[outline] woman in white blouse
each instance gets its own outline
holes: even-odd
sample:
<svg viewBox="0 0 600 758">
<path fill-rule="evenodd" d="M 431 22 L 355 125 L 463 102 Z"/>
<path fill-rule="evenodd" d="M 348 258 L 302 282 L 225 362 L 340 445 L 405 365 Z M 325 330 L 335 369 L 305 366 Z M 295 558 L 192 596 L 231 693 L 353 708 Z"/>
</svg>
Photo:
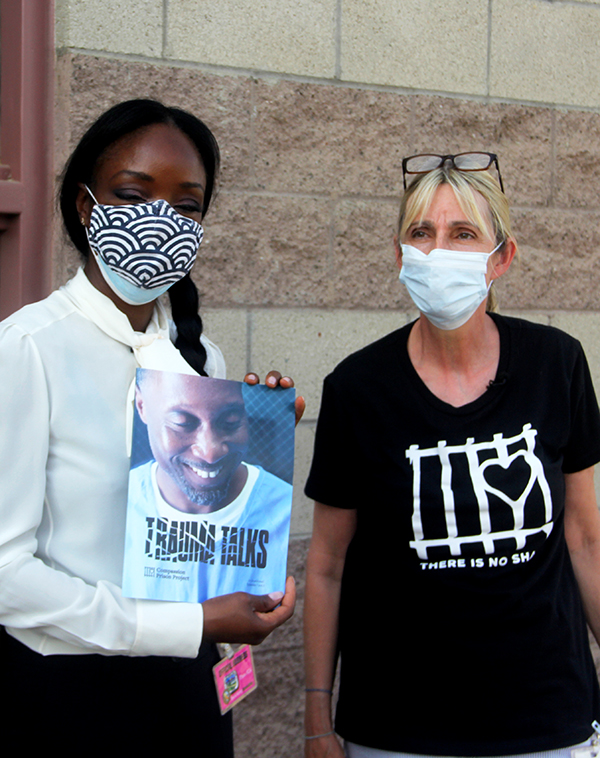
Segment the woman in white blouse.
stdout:
<svg viewBox="0 0 600 758">
<path fill-rule="evenodd" d="M 230 716 L 220 717 L 210 670 L 217 658 L 215 641 L 258 643 L 294 613 L 294 580 L 288 580 L 286 595 L 254 596 L 239 592 L 197 604 L 133 600 L 120 596 L 128 470 L 126 426 L 135 371 L 138 366 L 224 377 L 224 361 L 218 348 L 202 335 L 197 292 L 189 273 L 203 235 L 201 222 L 209 206 L 219 162 L 218 145 L 208 128 L 191 114 L 148 100 L 133 100 L 111 108 L 86 132 L 64 171 L 60 200 L 67 233 L 86 261 L 73 280 L 41 302 L 23 308 L 0 325 L 0 396 L 4 410 L 0 441 L 0 620 L 8 631 L 3 636 L 3 681 L 11 703 L 5 722 L 9 744 L 91 746 L 179 749 L 186 732 L 193 728 L 201 756 L 233 756 Z M 18 730 L 24 713 L 32 714 L 31 730 L 26 735 Z M 171 315 L 157 298 L 166 290 L 170 297 Z M 272 371 L 266 383 L 276 385 L 281 377 Z"/>
</svg>

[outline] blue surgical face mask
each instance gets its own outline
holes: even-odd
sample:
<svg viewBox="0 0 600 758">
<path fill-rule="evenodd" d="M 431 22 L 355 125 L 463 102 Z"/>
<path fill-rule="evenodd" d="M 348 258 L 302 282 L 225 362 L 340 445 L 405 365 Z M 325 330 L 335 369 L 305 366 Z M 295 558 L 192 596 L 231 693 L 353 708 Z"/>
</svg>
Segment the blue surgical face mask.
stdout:
<svg viewBox="0 0 600 758">
<path fill-rule="evenodd" d="M 426 254 L 411 245 L 402 245 L 402 267 L 400 273 L 400 279 L 406 286 L 410 296 L 418 309 L 432 324 L 443 330 L 457 329 L 467 322 L 487 296 L 489 289 L 486 279 L 488 258 L 504 243 L 500 243 L 491 253 L 435 249 Z"/>
<path fill-rule="evenodd" d="M 95 202 L 90 219 L 90 227 L 86 230 L 90 246 L 103 277 L 115 294 L 126 303 L 136 305 L 148 303 L 158 298 L 192 269 L 203 234 L 203 228 L 199 223 L 178 213 L 164 199 L 132 205 L 102 205 L 98 203 L 90 190 L 86 188 Z"/>
</svg>

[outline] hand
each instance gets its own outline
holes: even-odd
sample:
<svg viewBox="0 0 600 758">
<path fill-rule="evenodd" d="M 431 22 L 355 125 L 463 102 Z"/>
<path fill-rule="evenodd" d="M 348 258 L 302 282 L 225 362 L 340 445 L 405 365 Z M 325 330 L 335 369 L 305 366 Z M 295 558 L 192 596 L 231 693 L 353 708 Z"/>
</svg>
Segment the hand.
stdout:
<svg viewBox="0 0 600 758">
<path fill-rule="evenodd" d="M 292 378 L 288 377 L 282 377 L 279 371 L 273 370 L 267 374 L 265 381 L 265 385 L 272 388 L 279 386 L 286 388 L 294 387 L 294 382 Z M 304 413 L 305 409 L 305 402 L 304 397 L 300 396 L 295 399 L 295 423 L 298 424 Z M 247 384 L 254 385 L 260 383 L 259 377 L 255 372 L 251 372 L 245 375 L 244 380 Z"/>
<path fill-rule="evenodd" d="M 216 642 L 243 643 L 258 645 L 275 629 L 286 621 L 293 615 L 296 599 L 295 580 L 288 576 L 285 595 L 279 592 L 261 596 L 238 592 L 210 599 L 203 603 L 204 615 L 204 639 Z"/>
<path fill-rule="evenodd" d="M 305 740 L 305 758 L 345 758 L 345 753 L 334 733 L 325 737 L 321 737 L 313 740 Z"/>
<path fill-rule="evenodd" d="M 310 736 L 321 735 L 314 738 L 305 740 L 305 758 L 344 758 L 345 754 L 333 729 L 331 713 L 332 703 L 332 693 L 326 689 L 313 689 L 307 688 L 305 698 L 305 734 Z"/>
</svg>

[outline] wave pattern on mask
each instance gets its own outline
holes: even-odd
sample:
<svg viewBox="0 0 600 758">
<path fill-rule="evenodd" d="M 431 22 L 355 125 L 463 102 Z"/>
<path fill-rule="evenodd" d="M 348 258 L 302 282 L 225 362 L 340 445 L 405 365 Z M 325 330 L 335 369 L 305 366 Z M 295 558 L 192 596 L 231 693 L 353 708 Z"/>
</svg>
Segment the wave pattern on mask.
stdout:
<svg viewBox="0 0 600 758">
<path fill-rule="evenodd" d="M 109 267 L 134 285 L 146 289 L 152 289 L 172 285 L 191 270 L 203 235 L 202 226 L 195 221 L 180 215 L 164 200 L 137 206 L 96 206 L 90 222 L 89 235 L 90 244 Z"/>
</svg>

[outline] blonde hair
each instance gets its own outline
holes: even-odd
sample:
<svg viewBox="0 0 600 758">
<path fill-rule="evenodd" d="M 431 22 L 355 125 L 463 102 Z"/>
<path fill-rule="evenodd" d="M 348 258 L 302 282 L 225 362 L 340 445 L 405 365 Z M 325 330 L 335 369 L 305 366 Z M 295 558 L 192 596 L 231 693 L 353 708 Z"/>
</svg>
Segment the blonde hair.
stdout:
<svg viewBox="0 0 600 758">
<path fill-rule="evenodd" d="M 448 184 L 452 189 L 462 211 L 470 222 L 489 235 L 499 245 L 512 236 L 509 208 L 507 200 L 495 178 L 487 171 L 467 172 L 458 170 L 452 167 L 442 167 L 419 176 L 409 185 L 401 201 L 398 228 L 398 236 L 401 241 L 411 225 L 425 216 L 430 206 L 436 191 L 442 184 Z M 492 287 L 490 287 L 486 309 L 490 311 L 497 311 L 497 301 Z M 477 195 L 483 196 L 489 210 L 489 215 L 482 212 L 477 200 Z"/>
</svg>

